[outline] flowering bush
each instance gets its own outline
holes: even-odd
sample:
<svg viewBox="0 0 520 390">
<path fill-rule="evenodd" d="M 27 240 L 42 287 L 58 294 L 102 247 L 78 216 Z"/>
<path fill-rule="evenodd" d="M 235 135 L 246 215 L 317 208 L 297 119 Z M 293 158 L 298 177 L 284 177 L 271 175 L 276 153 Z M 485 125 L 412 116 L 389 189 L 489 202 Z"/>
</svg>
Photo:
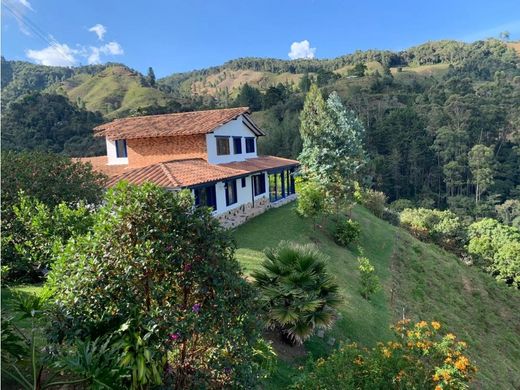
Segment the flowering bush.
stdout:
<svg viewBox="0 0 520 390">
<path fill-rule="evenodd" d="M 234 257 L 234 245 L 229 236 L 212 216 L 209 209 L 193 207 L 193 200 L 189 192 L 172 193 L 152 185 L 132 186 L 121 182 L 116 188 L 108 192 L 104 204 L 95 215 L 91 233 L 75 236 L 69 240 L 49 276 L 48 287 L 53 295 L 52 323 L 49 332 L 55 342 L 68 342 L 76 338 L 93 339 L 105 334 L 113 334 L 116 346 L 123 351 L 121 364 L 133 371 L 129 386 L 138 387 L 159 382 L 175 388 L 193 388 L 251 387 L 258 378 L 259 365 L 255 359 L 261 327 L 257 319 L 255 290 L 245 280 Z"/>
<path fill-rule="evenodd" d="M 301 389 L 313 388 L 322 390 L 344 388 L 379 389 L 466 389 L 477 369 L 465 354 L 466 343 L 458 340 L 452 333 L 442 332 L 440 323 L 435 321 L 430 322 L 422 321 L 413 324 L 407 319 L 399 322 L 393 327 L 396 337 L 396 341 L 380 343 L 373 349 L 362 348 L 355 344 L 344 345 L 327 359 L 319 359 L 309 373 L 305 374 L 294 388 Z"/>
</svg>

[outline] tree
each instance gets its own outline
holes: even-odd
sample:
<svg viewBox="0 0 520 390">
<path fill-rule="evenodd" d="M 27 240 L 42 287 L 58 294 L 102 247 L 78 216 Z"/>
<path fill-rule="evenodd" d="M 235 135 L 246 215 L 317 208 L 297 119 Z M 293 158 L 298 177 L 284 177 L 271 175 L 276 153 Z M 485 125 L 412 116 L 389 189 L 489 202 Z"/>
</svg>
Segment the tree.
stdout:
<svg viewBox="0 0 520 390">
<path fill-rule="evenodd" d="M 191 194 L 187 191 L 173 193 L 153 185 L 134 186 L 123 183 L 108 191 L 103 205 L 96 214 L 91 234 L 74 236 L 63 250 L 49 276 L 47 288 L 52 292 L 52 305 L 50 337 L 55 341 L 77 339 L 94 339 L 100 334 L 113 335 L 123 347 L 121 365 L 134 367 L 132 378 L 137 387 L 150 383 L 162 382 L 169 388 L 183 388 L 254 387 L 258 372 L 254 349 L 260 335 L 255 301 L 256 293 L 243 276 L 234 255 L 234 245 L 230 237 L 221 227 L 208 208 L 195 208 Z"/>
<path fill-rule="evenodd" d="M 478 144 L 471 149 L 468 155 L 469 166 L 473 177 L 473 182 L 476 188 L 475 191 L 475 202 L 478 206 L 482 194 L 493 184 L 494 169 L 493 171 L 493 155 L 494 157 L 493 149 L 484 145 Z"/>
<path fill-rule="evenodd" d="M 278 329 L 287 342 L 301 344 L 313 334 L 316 329 L 330 328 L 334 320 L 334 310 L 340 303 L 338 288 L 326 271 L 326 258 L 311 245 L 304 246 L 292 243 L 283 242 L 278 247 L 265 250 L 266 258 L 260 270 L 253 272 L 254 285 L 260 289 L 261 297 L 267 316 L 267 327 Z"/>
<path fill-rule="evenodd" d="M 364 76 L 367 69 L 366 65 L 363 63 L 357 63 L 349 72 L 350 75 L 358 77 L 362 77 Z"/>
<path fill-rule="evenodd" d="M 499 35 L 500 39 L 501 39 L 505 41 L 509 40 L 510 36 L 510 35 L 509 31 L 503 31 L 502 33 L 501 31 Z"/>
<path fill-rule="evenodd" d="M 249 107 L 252 111 L 256 111 L 262 109 L 262 96 L 260 92 L 257 88 L 251 86 L 247 83 L 245 83 L 240 90 L 240 91 L 235 100 L 235 106 L 245 106 Z"/>
<path fill-rule="evenodd" d="M 374 294 L 380 287 L 379 277 L 375 273 L 375 269 L 368 258 L 364 257 L 359 257 L 358 262 L 359 264 L 358 269 L 360 273 L 360 292 L 363 297 L 368 300 L 372 294 Z"/>
<path fill-rule="evenodd" d="M 302 183 L 299 191 L 296 210 L 299 215 L 306 218 L 313 218 L 313 228 L 316 229 L 316 221 L 317 217 L 327 211 L 327 198 L 326 193 L 321 185 L 314 180 L 309 180 Z"/>
<path fill-rule="evenodd" d="M 353 192 L 353 185 L 361 168 L 365 164 L 366 156 L 363 146 L 363 140 L 364 128 L 352 112 L 347 112 L 338 95 L 334 92 L 324 101 L 317 87 L 313 85 L 307 96 L 301 116 L 301 126 L 300 131 L 303 142 L 303 148 L 299 157 L 304 175 L 314 178 L 323 186 L 334 201 L 337 211 L 341 203 L 345 202 Z"/>
<path fill-rule="evenodd" d="M 148 72 L 146 78 L 146 79 L 148 83 L 151 87 L 155 87 L 156 85 L 156 79 L 155 74 L 152 67 L 150 67 L 148 68 Z"/>
<path fill-rule="evenodd" d="M 305 93 L 309 92 L 309 91 L 311 87 L 312 81 L 308 73 L 306 71 L 300 80 L 299 84 L 299 88 L 301 92 Z"/>
</svg>

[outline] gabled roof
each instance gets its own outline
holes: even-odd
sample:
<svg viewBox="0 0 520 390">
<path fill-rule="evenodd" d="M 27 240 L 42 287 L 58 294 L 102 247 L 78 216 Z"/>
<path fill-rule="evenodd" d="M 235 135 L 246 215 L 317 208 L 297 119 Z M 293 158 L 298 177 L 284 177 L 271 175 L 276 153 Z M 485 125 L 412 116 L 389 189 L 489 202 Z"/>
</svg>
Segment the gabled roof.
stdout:
<svg viewBox="0 0 520 390">
<path fill-rule="evenodd" d="M 174 161 L 163 162 L 144 167 L 125 171 L 110 178 L 107 184 L 109 187 L 114 185 L 119 181 L 124 180 L 137 185 L 149 182 L 168 188 L 176 188 L 187 187 L 239 177 L 267 170 L 286 167 L 298 166 L 298 161 L 272 156 L 261 156 L 263 157 L 252 158 L 245 161 L 225 164 L 211 164 L 202 159 L 172 160 Z"/>
<path fill-rule="evenodd" d="M 111 122 L 97 126 L 94 130 L 94 136 L 99 137 L 105 136 L 112 140 L 117 139 L 129 139 L 172 136 L 202 134 L 211 133 L 217 128 L 243 115 L 243 122 L 256 136 L 266 135 L 251 119 L 248 114 L 250 112 L 248 107 L 239 107 L 237 108 L 221 109 L 157 115 L 142 116 L 117 119 Z"/>
</svg>

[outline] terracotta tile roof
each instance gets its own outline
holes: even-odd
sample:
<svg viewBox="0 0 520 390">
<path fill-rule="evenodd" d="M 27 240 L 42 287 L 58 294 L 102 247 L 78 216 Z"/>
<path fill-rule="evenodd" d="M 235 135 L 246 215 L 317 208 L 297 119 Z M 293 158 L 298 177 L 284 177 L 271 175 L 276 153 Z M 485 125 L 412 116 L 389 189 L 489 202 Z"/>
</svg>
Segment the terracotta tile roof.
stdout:
<svg viewBox="0 0 520 390">
<path fill-rule="evenodd" d="M 214 129 L 244 114 L 246 127 L 247 126 L 258 135 L 265 135 L 251 120 L 248 115 L 249 111 L 249 107 L 239 107 L 237 108 L 221 109 L 178 113 L 159 115 L 142 116 L 117 119 L 111 122 L 98 126 L 93 130 L 96 137 L 106 136 L 110 139 L 130 139 L 181 135 L 206 134 L 212 132 Z"/>
<path fill-rule="evenodd" d="M 237 162 L 226 164 L 210 164 L 202 159 L 176 160 L 154 164 L 146 167 L 129 170 L 110 178 L 107 185 L 112 186 L 118 182 L 124 180 L 137 185 L 149 182 L 168 188 L 175 188 L 186 187 L 238 177 L 270 169 L 294 166 L 298 165 L 298 161 L 270 156 L 264 156 L 262 157 L 254 158 L 241 162 Z"/>
<path fill-rule="evenodd" d="M 103 173 L 109 177 L 117 176 L 125 171 L 129 170 L 128 165 L 107 165 L 108 161 L 107 156 L 98 156 L 94 157 L 90 157 L 76 158 L 73 160 L 85 163 L 90 163 L 95 171 Z"/>
</svg>

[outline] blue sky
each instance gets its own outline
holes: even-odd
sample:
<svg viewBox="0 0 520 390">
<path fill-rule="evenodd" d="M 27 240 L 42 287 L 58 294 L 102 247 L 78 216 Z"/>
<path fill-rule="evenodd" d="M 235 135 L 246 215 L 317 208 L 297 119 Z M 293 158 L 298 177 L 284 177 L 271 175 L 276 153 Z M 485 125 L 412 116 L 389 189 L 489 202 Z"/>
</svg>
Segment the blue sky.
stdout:
<svg viewBox="0 0 520 390">
<path fill-rule="evenodd" d="M 2 54 L 8 59 L 26 60 L 49 65 L 84 65 L 90 63 L 121 62 L 142 72 L 152 65 L 158 78 L 173 73 L 217 65 L 234 58 L 250 56 L 280 58 L 285 59 L 303 57 L 330 58 L 355 51 L 373 48 L 399 50 L 430 40 L 453 39 L 469 41 L 498 35 L 502 30 L 510 31 L 510 40 L 520 40 L 520 0 L 496 0 L 451 1 L 438 0 L 434 2 L 408 1 L 273 0 L 244 1 L 190 0 L 182 1 L 42 0 L 2 0 Z"/>
</svg>

